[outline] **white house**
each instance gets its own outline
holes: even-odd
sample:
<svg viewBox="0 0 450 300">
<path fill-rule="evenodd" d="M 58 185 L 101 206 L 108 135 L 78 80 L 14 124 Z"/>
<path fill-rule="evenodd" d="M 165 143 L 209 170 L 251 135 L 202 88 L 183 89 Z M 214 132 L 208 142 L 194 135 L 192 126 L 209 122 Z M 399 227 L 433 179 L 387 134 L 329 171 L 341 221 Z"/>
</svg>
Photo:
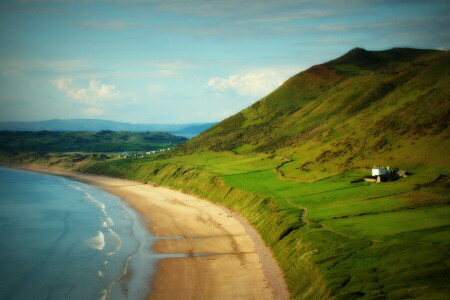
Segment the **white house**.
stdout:
<svg viewBox="0 0 450 300">
<path fill-rule="evenodd" d="M 387 175 L 390 173 L 389 167 L 386 168 L 382 167 L 378 167 L 374 166 L 374 168 L 372 170 L 372 176 L 376 176 Z"/>
</svg>

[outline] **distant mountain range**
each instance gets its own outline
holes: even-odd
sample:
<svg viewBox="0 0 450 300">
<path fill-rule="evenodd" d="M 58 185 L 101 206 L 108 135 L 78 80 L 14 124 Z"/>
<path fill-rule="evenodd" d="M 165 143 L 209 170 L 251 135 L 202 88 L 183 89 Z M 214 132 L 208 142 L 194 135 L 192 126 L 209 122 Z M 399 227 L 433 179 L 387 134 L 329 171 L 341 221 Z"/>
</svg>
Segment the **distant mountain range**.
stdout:
<svg viewBox="0 0 450 300">
<path fill-rule="evenodd" d="M 0 130 L 13 131 L 93 131 L 107 130 L 116 131 L 149 132 L 153 132 L 157 131 L 162 132 L 166 132 L 187 137 L 192 137 L 202 132 L 217 123 L 198 123 L 176 124 L 136 124 L 96 119 L 68 119 L 66 120 L 58 119 L 53 120 L 26 122 L 0 122 Z"/>
<path fill-rule="evenodd" d="M 78 131 L 52 132 L 50 131 L 0 131 L 0 152 L 85 152 L 111 152 L 134 151 L 149 151 L 170 148 L 187 140 L 186 138 L 163 132 L 137 132 L 123 131 L 117 132 L 106 130 L 94 132 Z"/>
</svg>

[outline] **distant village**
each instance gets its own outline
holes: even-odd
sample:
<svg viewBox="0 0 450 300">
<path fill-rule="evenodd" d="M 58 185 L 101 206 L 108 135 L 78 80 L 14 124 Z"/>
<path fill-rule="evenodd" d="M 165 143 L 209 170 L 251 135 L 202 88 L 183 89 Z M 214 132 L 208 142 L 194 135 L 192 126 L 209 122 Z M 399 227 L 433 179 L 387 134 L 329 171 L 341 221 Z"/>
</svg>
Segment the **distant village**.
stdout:
<svg viewBox="0 0 450 300">
<path fill-rule="evenodd" d="M 150 151 L 133 153 L 124 152 L 118 156 L 121 158 L 145 158 L 147 154 L 148 155 L 154 154 L 167 151 L 169 151 L 173 148 L 162 148 L 164 149 L 154 150 Z"/>
</svg>

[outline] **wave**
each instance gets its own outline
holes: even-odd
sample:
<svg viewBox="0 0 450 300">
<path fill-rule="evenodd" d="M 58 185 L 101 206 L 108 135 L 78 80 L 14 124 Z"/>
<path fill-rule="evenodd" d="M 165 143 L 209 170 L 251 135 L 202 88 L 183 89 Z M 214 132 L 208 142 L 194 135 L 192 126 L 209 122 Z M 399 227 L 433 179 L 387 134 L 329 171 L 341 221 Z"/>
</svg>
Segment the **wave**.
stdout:
<svg viewBox="0 0 450 300">
<path fill-rule="evenodd" d="M 113 226 L 114 224 L 112 219 L 108 217 L 105 219 L 106 224 L 109 226 Z"/>
<path fill-rule="evenodd" d="M 130 261 L 131 260 L 131 256 L 132 255 L 128 256 L 125 262 L 124 269 L 123 269 L 121 274 L 115 279 L 109 282 L 106 287 L 102 292 L 101 297 L 100 295 L 100 300 L 105 300 L 109 299 L 111 291 L 112 291 L 113 287 L 116 283 L 122 284 L 123 286 L 123 283 L 121 282 L 123 278 L 127 275 Z M 125 293 L 125 299 L 128 299 L 127 295 Z M 107 263 L 107 261 L 104 261 L 104 263 L 106 266 L 105 262 Z"/>
<path fill-rule="evenodd" d="M 75 186 L 71 184 L 66 184 L 69 186 L 77 190 L 82 191 L 84 191 L 79 187 Z"/>
<path fill-rule="evenodd" d="M 125 263 L 123 271 L 119 278 L 119 280 L 121 280 L 127 275 L 130 262 L 130 261 L 132 257 L 130 254 L 127 259 Z"/>
<path fill-rule="evenodd" d="M 108 232 L 110 236 L 114 239 L 114 249 L 110 252 L 107 253 L 108 256 L 110 256 L 117 252 L 121 247 L 122 245 L 122 241 L 120 237 L 112 230 L 108 228 Z"/>
<path fill-rule="evenodd" d="M 100 299 L 98 300 L 106 300 L 108 298 L 109 294 L 107 290 L 108 289 L 103 289 L 101 293 Z"/>
<path fill-rule="evenodd" d="M 94 237 L 86 241 L 86 243 L 90 248 L 101 251 L 105 246 L 105 239 L 104 235 L 101 231 L 97 231 L 97 235 Z"/>
<path fill-rule="evenodd" d="M 105 215 L 107 214 L 106 209 L 106 205 L 101 202 L 97 200 L 97 199 L 87 192 L 80 187 L 70 184 L 66 184 L 72 188 L 76 189 L 76 190 L 84 192 L 85 198 L 87 200 L 92 203 L 100 209 Z"/>
<path fill-rule="evenodd" d="M 102 211 L 105 216 L 107 213 L 105 208 L 106 208 L 105 204 L 99 201 L 91 195 L 89 193 L 85 192 L 85 197 L 88 201 L 92 203 L 96 206 Z"/>
</svg>

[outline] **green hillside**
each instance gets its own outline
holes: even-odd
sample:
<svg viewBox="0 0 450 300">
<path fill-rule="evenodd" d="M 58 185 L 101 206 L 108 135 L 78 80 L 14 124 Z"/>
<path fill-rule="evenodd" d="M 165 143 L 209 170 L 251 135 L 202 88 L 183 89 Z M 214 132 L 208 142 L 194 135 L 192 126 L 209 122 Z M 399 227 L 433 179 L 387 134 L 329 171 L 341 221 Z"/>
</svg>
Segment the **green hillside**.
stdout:
<svg viewBox="0 0 450 300">
<path fill-rule="evenodd" d="M 293 299 L 448 299 L 450 288 L 450 135 L 449 127 L 450 99 L 450 52 L 409 49 L 395 49 L 384 51 L 368 51 L 356 48 L 338 59 L 313 67 L 292 77 L 276 90 L 248 108 L 216 125 L 195 138 L 180 145 L 173 151 L 144 159 L 96 160 L 74 163 L 69 166 L 80 171 L 150 182 L 182 190 L 225 205 L 249 220 L 272 250 L 282 269 Z M 374 164 L 401 168 L 411 172 L 412 176 L 378 184 L 357 180 L 369 174 Z M 51 165 L 60 160 L 55 158 L 33 157 L 26 161 Z"/>
<path fill-rule="evenodd" d="M 424 167 L 434 169 L 448 166 L 449 132 L 447 127 L 450 116 L 450 52 L 409 49 L 395 49 L 369 52 L 363 49 L 355 48 L 340 58 L 311 68 L 292 77 L 272 93 L 241 112 L 216 125 L 183 146 L 186 153 L 205 150 L 224 151 L 233 151 L 240 154 L 263 152 L 288 157 L 293 160 L 279 169 L 286 177 L 315 180 L 355 168 L 368 167 L 374 164 L 399 166 L 413 170 Z"/>
<path fill-rule="evenodd" d="M 89 152 L 111 152 L 134 151 L 143 151 L 158 150 L 162 148 L 172 147 L 186 140 L 185 138 L 176 136 L 162 132 L 151 132 L 141 133 L 121 131 L 122 132 L 115 132 L 107 130 L 92 132 L 77 131 L 79 132 L 59 132 L 41 131 L 37 132 L 27 131 L 0 131 L 0 152 L 72 152 L 76 151 Z"/>
</svg>

